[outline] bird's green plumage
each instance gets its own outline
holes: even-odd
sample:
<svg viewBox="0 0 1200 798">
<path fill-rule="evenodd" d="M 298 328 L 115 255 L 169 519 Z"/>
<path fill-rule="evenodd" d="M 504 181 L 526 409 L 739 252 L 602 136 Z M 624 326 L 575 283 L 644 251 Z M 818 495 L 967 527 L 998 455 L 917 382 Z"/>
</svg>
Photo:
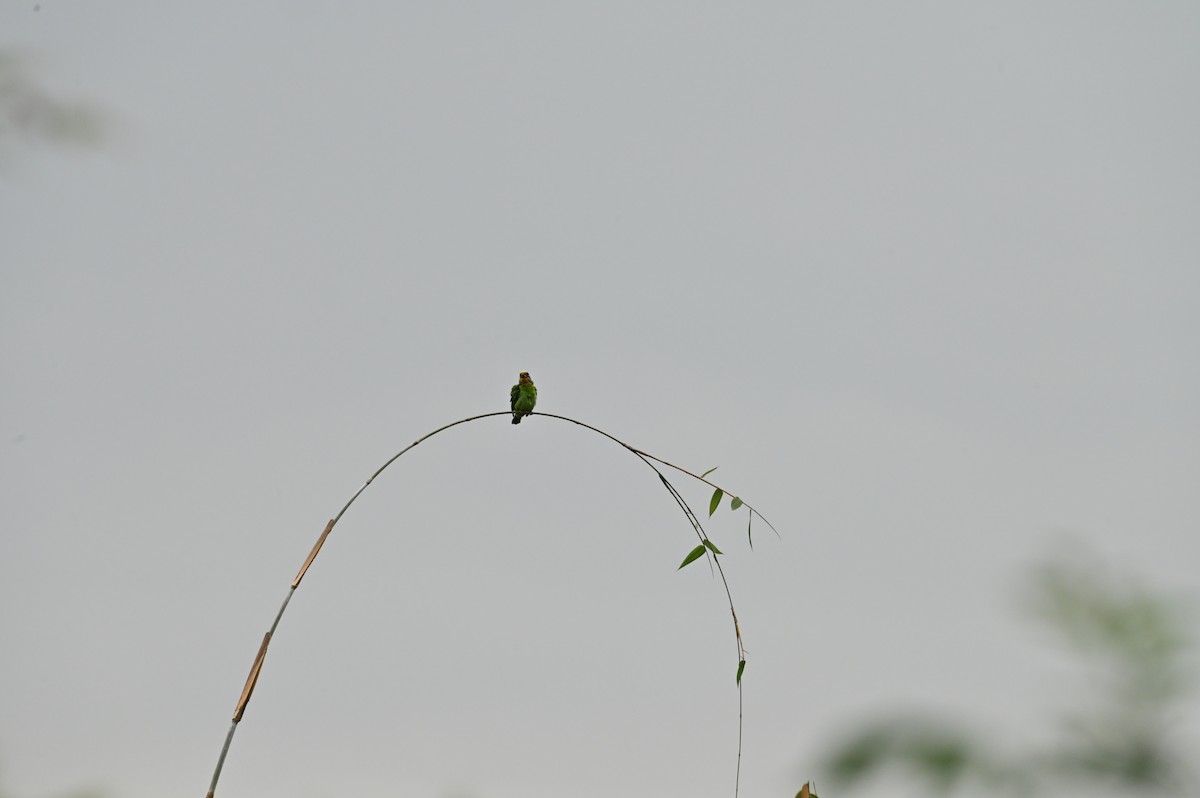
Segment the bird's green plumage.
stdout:
<svg viewBox="0 0 1200 798">
<path fill-rule="evenodd" d="M 513 413 L 513 424 L 519 424 L 523 415 L 530 413 L 534 409 L 537 399 L 537 390 L 531 379 L 526 376 L 525 381 L 513 386 L 510 393 L 510 407 Z"/>
</svg>

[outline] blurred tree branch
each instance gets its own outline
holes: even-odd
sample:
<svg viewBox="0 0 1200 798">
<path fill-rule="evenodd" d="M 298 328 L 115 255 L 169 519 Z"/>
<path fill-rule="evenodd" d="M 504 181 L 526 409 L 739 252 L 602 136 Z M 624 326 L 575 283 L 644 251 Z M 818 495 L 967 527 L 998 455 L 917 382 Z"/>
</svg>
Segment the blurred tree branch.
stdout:
<svg viewBox="0 0 1200 798">
<path fill-rule="evenodd" d="M 30 77 L 25 67 L 25 59 L 11 50 L 0 50 L 0 157 L 17 142 L 27 143 L 40 142 L 76 146 L 94 146 L 104 139 L 106 128 L 103 113 L 96 107 L 86 103 L 54 98 Z"/>
<path fill-rule="evenodd" d="M 826 768 L 844 796 L 852 785 L 890 768 L 904 771 L 924 784 L 926 795 L 948 795 L 968 785 L 990 795 L 1060 795 L 1065 788 L 1082 788 L 1093 794 L 1192 796 L 1199 794 L 1189 758 L 1171 736 L 1174 711 L 1188 690 L 1181 662 L 1189 646 L 1180 607 L 1163 596 L 1111 576 L 1077 553 L 1036 568 L 1028 592 L 1031 611 L 1077 654 L 1088 669 L 1101 675 L 1093 704 L 1070 715 L 1061 739 L 1042 750 L 1030 751 L 1016 757 L 1001 755 L 957 723 L 910 716 L 869 723 L 841 743 L 827 759 Z"/>
</svg>

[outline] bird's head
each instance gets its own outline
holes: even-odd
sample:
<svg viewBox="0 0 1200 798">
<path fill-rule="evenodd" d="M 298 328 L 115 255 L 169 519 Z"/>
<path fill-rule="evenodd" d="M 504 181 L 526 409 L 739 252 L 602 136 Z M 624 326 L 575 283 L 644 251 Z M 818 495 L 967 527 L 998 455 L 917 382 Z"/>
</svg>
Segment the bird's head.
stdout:
<svg viewBox="0 0 1200 798">
<path fill-rule="evenodd" d="M 519 377 L 519 384 L 525 385 L 526 384 L 532 384 L 532 380 L 530 376 L 529 372 L 520 372 Z"/>
</svg>

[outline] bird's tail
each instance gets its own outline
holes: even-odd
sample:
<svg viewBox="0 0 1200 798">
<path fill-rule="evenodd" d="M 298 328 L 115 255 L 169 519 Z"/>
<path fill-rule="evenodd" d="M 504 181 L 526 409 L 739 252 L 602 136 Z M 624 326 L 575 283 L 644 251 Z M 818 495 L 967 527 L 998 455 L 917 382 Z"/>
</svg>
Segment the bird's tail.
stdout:
<svg viewBox="0 0 1200 798">
<path fill-rule="evenodd" d="M 521 423 L 521 414 L 517 413 L 513 413 L 513 419 L 511 423 L 515 425 Z"/>
</svg>

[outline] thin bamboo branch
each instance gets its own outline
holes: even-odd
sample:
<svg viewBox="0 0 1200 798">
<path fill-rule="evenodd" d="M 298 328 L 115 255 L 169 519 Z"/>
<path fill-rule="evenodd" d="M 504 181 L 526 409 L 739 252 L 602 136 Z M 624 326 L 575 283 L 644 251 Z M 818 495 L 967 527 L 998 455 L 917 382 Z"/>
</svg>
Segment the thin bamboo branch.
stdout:
<svg viewBox="0 0 1200 798">
<path fill-rule="evenodd" d="M 354 502 L 383 471 L 400 457 L 424 441 L 448 429 L 468 422 L 495 416 L 511 416 L 511 411 L 500 411 L 473 416 L 447 424 L 423 436 L 395 454 L 376 470 L 329 521 L 294 578 L 269 630 L 265 635 L 239 698 L 211 780 L 207 798 L 213 798 L 236 728 L 242 719 L 259 678 L 269 644 L 293 595 L 316 558 L 333 529 Z M 596 427 L 568 417 L 546 413 L 530 413 L 569 422 L 593 431 L 613 441 L 629 451 L 656 472 L 663 484 L 678 504 L 701 541 L 706 541 L 707 537 L 698 518 L 678 491 L 654 464 L 656 462 L 685 474 L 723 492 L 728 493 L 707 479 L 636 448 Z M 706 556 L 719 574 L 725 590 L 732 614 L 740 666 L 745 660 L 745 651 L 729 585 L 718 558 L 706 548 Z M 742 711 L 741 684 L 739 680 L 737 773 L 735 779 L 735 798 L 740 785 L 742 725 Z M 748 504 L 743 502 L 750 512 L 758 515 L 774 530 L 769 521 Z"/>
<path fill-rule="evenodd" d="M 291 586 L 294 589 L 298 587 L 305 574 L 319 552 L 332 529 L 335 524 L 335 520 L 331 519 L 314 545 L 309 555 L 294 579 Z"/>
<path fill-rule="evenodd" d="M 704 477 L 634 447 L 601 430 L 579 421 L 554 414 L 533 412 L 529 415 L 541 415 L 568 421 L 592 430 L 609 438 L 634 453 L 655 461 L 691 477 L 729 496 L 740 498 L 736 495 L 722 488 Z M 748 503 L 743 500 L 743 505 L 754 514 L 758 515 L 772 530 L 777 536 L 781 538 L 778 532 L 766 517 Z"/>
</svg>

